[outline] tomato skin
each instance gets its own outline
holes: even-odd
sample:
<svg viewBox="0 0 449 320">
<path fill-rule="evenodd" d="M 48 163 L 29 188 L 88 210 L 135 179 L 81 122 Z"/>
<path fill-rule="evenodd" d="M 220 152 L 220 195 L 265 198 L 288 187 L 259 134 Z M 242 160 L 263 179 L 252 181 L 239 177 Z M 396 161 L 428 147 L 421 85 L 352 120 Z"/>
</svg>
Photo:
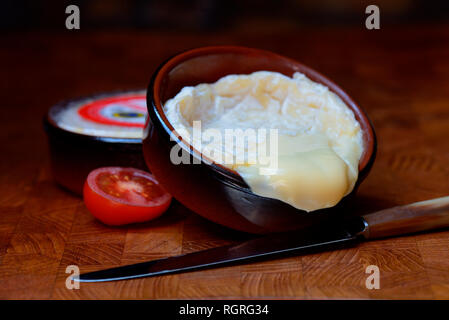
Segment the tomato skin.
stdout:
<svg viewBox="0 0 449 320">
<path fill-rule="evenodd" d="M 84 201 L 87 208 L 92 214 L 96 218 L 107 225 L 116 226 L 147 221 L 158 217 L 167 210 L 171 202 L 171 196 L 168 201 L 167 201 L 155 206 L 136 206 L 129 204 L 127 204 L 104 197 L 91 188 L 87 179 L 86 181 L 83 190 Z"/>
</svg>

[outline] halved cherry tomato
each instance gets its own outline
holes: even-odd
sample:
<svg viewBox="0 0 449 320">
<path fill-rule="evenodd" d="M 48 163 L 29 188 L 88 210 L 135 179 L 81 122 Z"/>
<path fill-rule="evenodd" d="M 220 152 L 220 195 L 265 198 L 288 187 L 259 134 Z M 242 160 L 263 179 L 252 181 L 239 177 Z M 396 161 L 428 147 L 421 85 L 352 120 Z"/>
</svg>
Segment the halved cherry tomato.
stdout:
<svg viewBox="0 0 449 320">
<path fill-rule="evenodd" d="M 110 167 L 96 169 L 89 173 L 83 188 L 84 201 L 89 211 L 99 220 L 108 225 L 119 225 L 147 221 L 160 216 L 169 207 L 172 197 L 162 187 L 154 177 L 150 173 L 140 170 L 132 168 Z"/>
</svg>

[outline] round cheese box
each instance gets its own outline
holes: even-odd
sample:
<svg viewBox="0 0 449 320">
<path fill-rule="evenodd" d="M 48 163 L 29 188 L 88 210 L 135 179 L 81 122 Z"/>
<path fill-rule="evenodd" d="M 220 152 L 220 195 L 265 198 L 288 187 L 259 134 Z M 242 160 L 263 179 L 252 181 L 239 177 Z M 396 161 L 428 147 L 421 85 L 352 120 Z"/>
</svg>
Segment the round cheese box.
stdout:
<svg viewBox="0 0 449 320">
<path fill-rule="evenodd" d="M 44 119 L 44 127 L 48 137 L 52 172 L 57 183 L 81 196 L 84 182 L 89 172 L 99 167 L 112 166 L 133 167 L 148 171 L 143 158 L 142 145 L 143 129 L 147 115 L 145 90 L 105 93 L 64 102 L 51 107 Z"/>
</svg>

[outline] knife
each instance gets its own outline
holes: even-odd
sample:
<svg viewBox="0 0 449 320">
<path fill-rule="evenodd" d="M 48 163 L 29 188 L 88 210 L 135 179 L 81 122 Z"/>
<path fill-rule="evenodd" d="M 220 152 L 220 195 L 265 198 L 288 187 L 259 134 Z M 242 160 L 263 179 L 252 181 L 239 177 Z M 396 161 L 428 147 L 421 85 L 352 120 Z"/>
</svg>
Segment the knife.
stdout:
<svg viewBox="0 0 449 320">
<path fill-rule="evenodd" d="M 73 277 L 73 280 L 83 282 L 97 282 L 129 279 L 177 273 L 251 261 L 275 255 L 290 254 L 301 254 L 345 247 L 357 244 L 360 241 L 389 237 L 449 227 L 449 196 L 386 209 L 362 216 L 352 218 L 340 224 L 329 226 L 319 226 L 303 231 L 296 231 L 274 234 L 246 241 L 240 244 L 224 246 L 176 256 L 135 264 L 82 274 L 77 277 Z"/>
</svg>

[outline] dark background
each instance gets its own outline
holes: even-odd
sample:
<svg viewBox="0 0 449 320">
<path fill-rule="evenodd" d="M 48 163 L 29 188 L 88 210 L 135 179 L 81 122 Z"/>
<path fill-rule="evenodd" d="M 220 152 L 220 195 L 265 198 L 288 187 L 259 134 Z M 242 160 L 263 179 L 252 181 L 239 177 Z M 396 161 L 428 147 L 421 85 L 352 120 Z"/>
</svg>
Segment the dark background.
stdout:
<svg viewBox="0 0 449 320">
<path fill-rule="evenodd" d="M 449 1 L 403 0 L 276 0 L 189 0 L 146 0 L 127 1 L 123 0 L 2 0 L 0 6 L 0 97 L 2 113 L 13 117 L 27 117 L 34 120 L 35 129 L 41 131 L 41 119 L 52 105 L 62 100 L 108 91 L 146 88 L 154 71 L 161 62 L 173 55 L 190 48 L 212 45 L 239 45 L 269 50 L 295 59 L 323 73 L 350 91 L 356 100 L 362 97 L 358 92 L 372 88 L 376 76 L 382 77 L 382 86 L 392 84 L 395 90 L 404 90 L 405 86 L 392 76 L 396 74 L 407 74 L 409 81 L 413 77 L 426 87 L 426 79 L 438 80 L 441 75 L 444 79 L 446 55 L 430 62 L 430 57 L 444 55 L 445 37 L 449 24 Z M 380 30 L 367 30 L 365 26 L 366 6 L 374 4 L 380 8 Z M 79 5 L 81 30 L 67 30 L 65 24 L 68 15 L 64 12 L 69 4 Z M 10 134 L 7 123 L 0 131 L 8 139 Z M 386 66 L 389 59 L 395 59 L 394 70 Z M 369 69 L 370 73 L 364 78 L 363 72 Z M 420 54 L 417 50 L 425 50 L 426 54 Z"/>
<path fill-rule="evenodd" d="M 344 0 L 268 0 L 264 1 L 258 0 L 168 0 L 164 1 L 140 0 L 133 1 L 119 0 L 80 0 L 64 1 L 2 0 L 0 14 L 0 24 L 3 30 L 65 29 L 65 7 L 70 4 L 78 5 L 81 12 L 82 30 L 121 28 L 135 28 L 157 30 L 188 31 L 207 32 L 221 30 L 240 30 L 260 32 L 276 29 L 290 29 L 304 26 L 363 25 L 365 17 L 364 10 L 370 4 L 378 5 L 381 10 L 382 26 L 409 23 L 434 23 L 448 19 L 449 1 L 439 0 L 380 0 L 376 1 Z"/>
<path fill-rule="evenodd" d="M 420 79 L 428 78 L 433 71 L 425 65 L 430 63 L 427 56 L 420 56 L 420 69 L 416 69 L 417 61 L 411 61 L 411 51 L 426 48 L 431 55 L 435 46 L 440 50 L 449 21 L 449 1 L 403 0 L 321 0 L 243 0 L 159 0 L 136 1 L 114 0 L 2 0 L 0 7 L 0 95 L 3 113 L 40 119 L 49 107 L 58 101 L 105 91 L 146 88 L 150 77 L 158 65 L 170 56 L 190 48 L 211 45 L 239 45 L 270 50 L 298 60 L 327 75 L 342 85 L 351 88 L 360 84 L 360 65 L 380 71 L 385 61 L 381 53 L 389 57 L 397 53 L 404 55 L 395 66 L 398 72 L 408 72 Z M 365 26 L 366 6 L 374 4 L 380 8 L 380 30 L 367 30 Z M 67 30 L 65 24 L 68 15 L 64 12 L 69 4 L 79 5 L 81 30 Z M 436 71 L 437 77 L 444 68 L 443 60 Z M 387 77 L 384 84 L 395 80 Z"/>
</svg>

